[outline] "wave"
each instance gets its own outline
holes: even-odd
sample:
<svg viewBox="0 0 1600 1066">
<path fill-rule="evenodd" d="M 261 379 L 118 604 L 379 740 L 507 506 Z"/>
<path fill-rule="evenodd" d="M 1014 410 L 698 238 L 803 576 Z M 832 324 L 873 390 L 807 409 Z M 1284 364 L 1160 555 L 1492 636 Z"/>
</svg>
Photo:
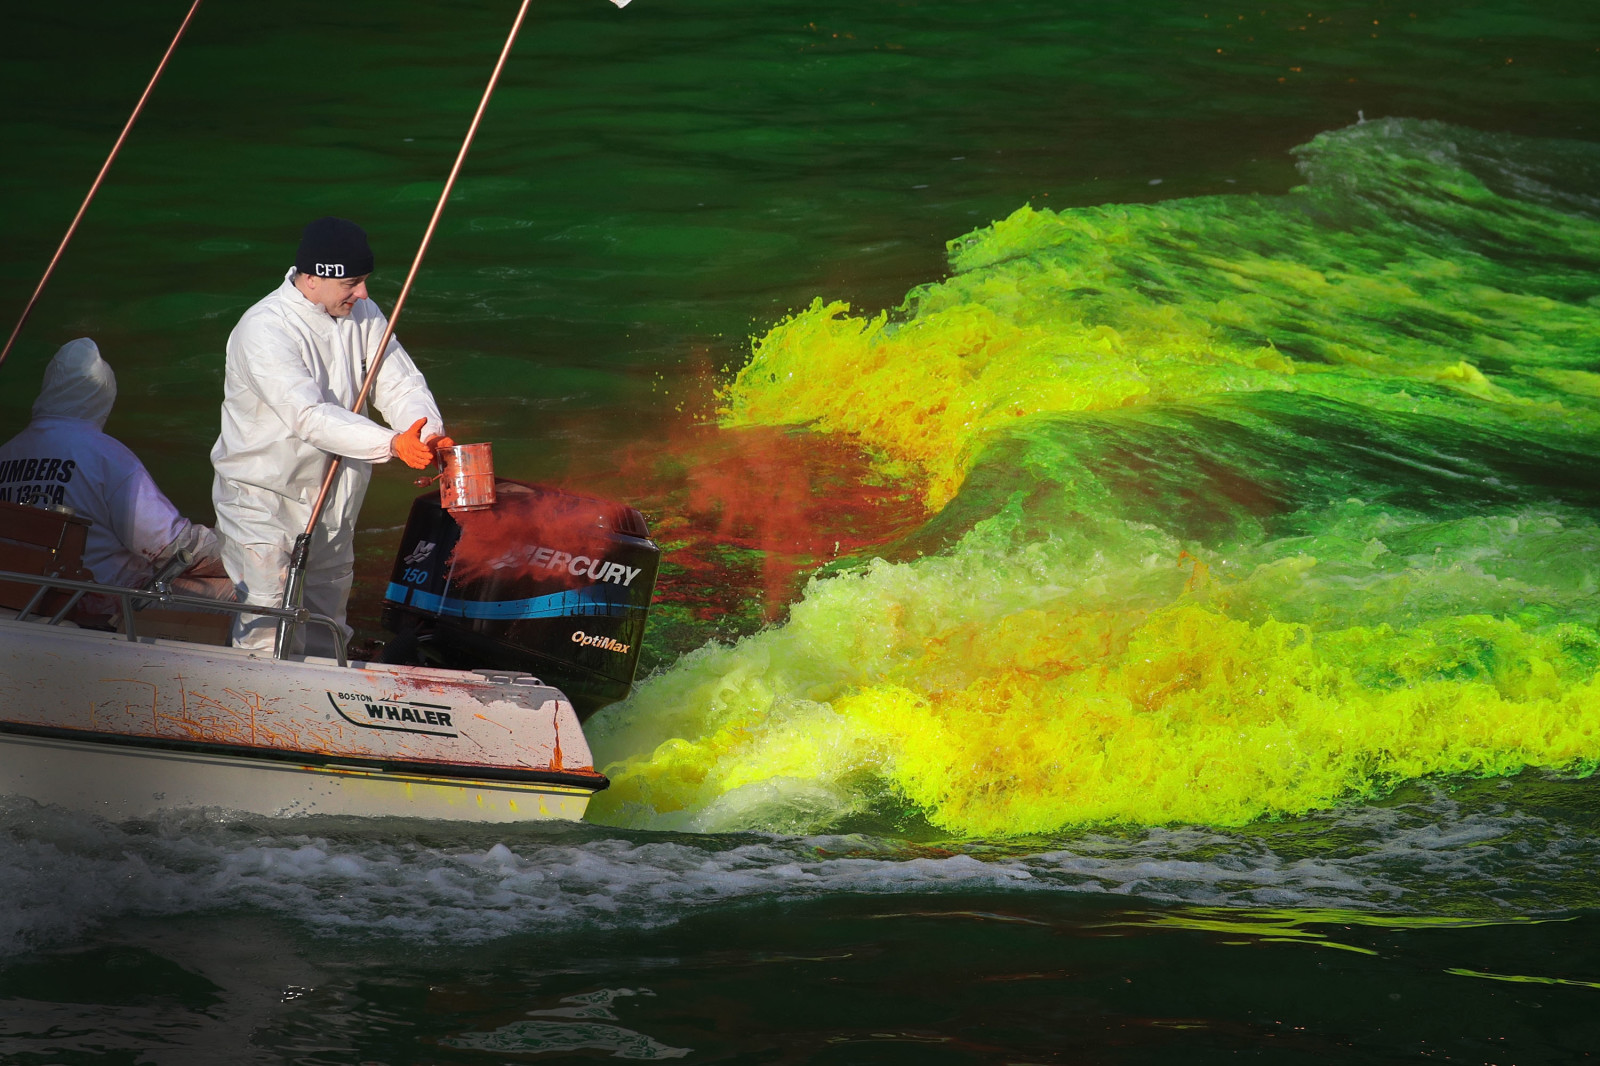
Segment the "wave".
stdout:
<svg viewBox="0 0 1600 1066">
<path fill-rule="evenodd" d="M 1373 798 L 1417 777 L 1511 775 L 1530 767 L 1589 773 L 1600 755 L 1600 602 L 1593 462 L 1600 453 L 1599 297 L 1600 223 L 1588 182 L 1600 165 L 1595 146 L 1501 137 L 1429 122 L 1384 119 L 1324 134 L 1296 150 L 1306 183 L 1283 197 L 1237 196 L 1053 211 L 1028 208 L 950 244 L 952 277 L 914 290 L 897 312 L 863 319 L 821 299 L 772 328 L 723 395 L 726 425 L 796 425 L 869 448 L 883 473 L 919 484 L 929 517 L 921 530 L 870 559 L 817 576 L 781 626 L 688 655 L 592 722 L 593 740 L 615 786 L 591 810 L 604 823 L 650 828 L 815 832 L 846 825 L 926 824 L 954 836 L 997 837 L 1108 823 L 1236 825 Z"/>
</svg>

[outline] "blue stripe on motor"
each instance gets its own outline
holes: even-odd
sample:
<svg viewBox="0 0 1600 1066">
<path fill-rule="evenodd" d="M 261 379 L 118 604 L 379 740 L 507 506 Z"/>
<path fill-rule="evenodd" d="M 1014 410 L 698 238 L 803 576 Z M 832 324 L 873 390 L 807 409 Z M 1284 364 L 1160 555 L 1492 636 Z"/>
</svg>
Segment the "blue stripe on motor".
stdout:
<svg viewBox="0 0 1600 1066">
<path fill-rule="evenodd" d="M 385 599 L 403 605 L 407 603 L 410 591 L 410 587 L 394 582 L 389 582 L 385 592 Z"/>
<path fill-rule="evenodd" d="M 386 593 L 387 599 L 402 603 L 408 602 L 403 598 L 409 592 L 409 603 L 421 610 L 439 615 L 474 619 L 499 620 L 578 616 L 622 617 L 635 608 L 625 601 L 626 592 L 616 585 L 600 585 L 548 595 L 508 601 L 478 601 L 440 595 L 391 583 Z"/>
</svg>

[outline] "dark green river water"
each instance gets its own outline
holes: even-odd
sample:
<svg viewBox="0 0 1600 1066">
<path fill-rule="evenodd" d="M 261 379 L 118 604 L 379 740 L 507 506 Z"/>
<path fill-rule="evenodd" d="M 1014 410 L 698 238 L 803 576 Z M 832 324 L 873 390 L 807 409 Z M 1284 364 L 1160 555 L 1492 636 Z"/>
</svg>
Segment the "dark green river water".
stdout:
<svg viewBox="0 0 1600 1066">
<path fill-rule="evenodd" d="M 500 473 L 626 500 L 647 514 L 665 557 L 636 694 L 588 723 L 599 764 L 614 781 L 580 825 L 518 829 L 344 820 L 239 821 L 191 813 L 121 826 L 0 800 L 0 1061 L 11 1063 L 515 1063 L 647 1059 L 763 1063 L 1582 1063 L 1600 1051 L 1600 482 L 1600 9 L 1590 3 L 1098 4 L 1013 0 L 558 1 L 535 5 L 399 327 L 459 440 L 492 440 Z M 392 303 L 516 5 L 207 0 L 1 376 L 0 424 L 21 428 L 49 353 L 79 335 L 95 337 L 122 386 L 110 424 L 187 514 L 206 522 L 225 338 L 241 312 L 278 282 L 310 217 L 355 217 L 373 236 L 378 300 Z M 187 4 L 90 2 L 10 14 L 0 75 L 5 306 L 18 313 Z M 414 485 L 406 471 L 379 469 L 362 516 L 352 620 L 368 637 Z"/>
</svg>

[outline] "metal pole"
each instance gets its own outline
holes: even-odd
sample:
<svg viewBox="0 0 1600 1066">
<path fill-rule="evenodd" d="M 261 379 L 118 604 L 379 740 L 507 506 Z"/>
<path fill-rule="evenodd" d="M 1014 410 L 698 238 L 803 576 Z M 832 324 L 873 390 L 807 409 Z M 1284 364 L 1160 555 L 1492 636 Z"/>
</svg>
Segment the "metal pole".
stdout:
<svg viewBox="0 0 1600 1066">
<path fill-rule="evenodd" d="M 297 537 L 293 547 L 281 606 L 286 610 L 295 610 L 303 607 L 304 579 L 311 537 L 310 533 L 302 533 Z M 297 623 L 281 616 L 277 622 L 274 652 L 274 659 L 286 659 L 291 651 L 294 635 L 298 627 Z"/>
<path fill-rule="evenodd" d="M 3 364 L 34 308 L 46 285 L 138 117 L 199 6 L 202 0 L 194 1 L 137 103 L 67 230 L 50 262 L 0 353 L 0 364 Z"/>
<path fill-rule="evenodd" d="M 403 308 L 454 185 L 524 20 L 531 0 L 522 0 L 517 14 L 434 210 L 374 355 L 370 359 L 368 373 L 350 410 L 360 411 L 375 381 Z M 334 455 L 330 459 L 305 531 L 298 539 L 291 560 L 283 604 L 285 608 L 300 606 L 290 602 L 291 591 L 298 593 L 302 589 L 310 539 L 325 507 L 333 483 L 341 464 L 341 457 Z M 276 657 L 282 658 L 286 653 L 285 626 L 280 625 Z"/>
</svg>

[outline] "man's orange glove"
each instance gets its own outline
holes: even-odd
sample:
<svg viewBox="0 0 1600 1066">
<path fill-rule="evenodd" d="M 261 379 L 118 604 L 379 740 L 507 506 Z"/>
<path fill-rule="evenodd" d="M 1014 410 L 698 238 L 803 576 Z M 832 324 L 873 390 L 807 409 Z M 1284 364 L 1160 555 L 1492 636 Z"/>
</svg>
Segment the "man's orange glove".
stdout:
<svg viewBox="0 0 1600 1066">
<path fill-rule="evenodd" d="M 421 431 L 427 419 L 418 419 L 407 431 L 395 434 L 391 441 L 391 454 L 415 469 L 423 469 L 432 462 L 432 449 L 421 440 Z"/>
</svg>

